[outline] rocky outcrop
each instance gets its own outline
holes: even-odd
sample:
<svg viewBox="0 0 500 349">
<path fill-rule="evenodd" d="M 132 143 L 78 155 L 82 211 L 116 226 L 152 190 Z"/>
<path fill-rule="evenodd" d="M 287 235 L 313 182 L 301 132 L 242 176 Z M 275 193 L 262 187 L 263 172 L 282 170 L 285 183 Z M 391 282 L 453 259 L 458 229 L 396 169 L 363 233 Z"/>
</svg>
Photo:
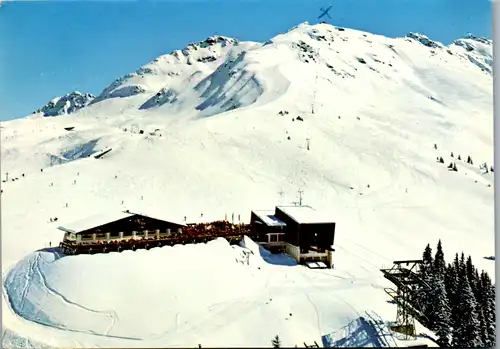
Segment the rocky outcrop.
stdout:
<svg viewBox="0 0 500 349">
<path fill-rule="evenodd" d="M 77 91 L 68 94 L 60 97 L 55 98 L 41 108 L 32 113 L 43 113 L 43 116 L 50 117 L 67 114 L 73 113 L 85 107 L 91 103 L 95 97 L 95 96 L 89 93 L 83 94 Z"/>
</svg>

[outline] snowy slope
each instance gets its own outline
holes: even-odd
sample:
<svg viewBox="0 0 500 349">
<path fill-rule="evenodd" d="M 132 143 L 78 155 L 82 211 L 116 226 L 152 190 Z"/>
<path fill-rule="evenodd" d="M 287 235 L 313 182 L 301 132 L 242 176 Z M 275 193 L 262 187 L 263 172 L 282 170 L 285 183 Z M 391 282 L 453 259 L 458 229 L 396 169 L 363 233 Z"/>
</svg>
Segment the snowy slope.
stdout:
<svg viewBox="0 0 500 349">
<path fill-rule="evenodd" d="M 285 344 L 350 342 L 349 327 L 373 334 L 373 328 L 364 326 L 370 314 L 377 314 L 387 321 L 395 318 L 395 309 L 382 289 L 391 286 L 380 276 L 379 268 L 392 266 L 392 260 L 419 258 L 426 244 L 442 240 L 447 259 L 457 252 L 471 254 L 475 264 L 493 275 L 494 263 L 482 257 L 494 255 L 493 204 L 493 173 L 483 173 L 478 164 L 493 164 L 493 110 L 490 42 L 468 36 L 447 46 L 415 33 L 403 38 L 388 38 L 359 31 L 304 23 L 262 44 L 242 42 L 219 36 L 163 56 L 110 85 L 87 106 L 71 114 L 46 119 L 38 115 L 2 123 L 2 176 L 9 171 L 9 181 L 2 183 L 2 261 L 4 276 L 3 318 L 10 335 L 3 339 L 52 346 L 240 346 L 267 346 L 277 333 Z M 337 223 L 335 270 L 313 271 L 293 264 L 284 256 L 259 257 L 256 248 L 230 247 L 223 239 L 204 245 L 174 247 L 110 255 L 63 257 L 51 250 L 35 251 L 56 244 L 63 236 L 55 227 L 103 210 L 129 208 L 176 220 L 221 219 L 234 212 L 248 222 L 251 209 L 268 209 L 297 200 L 297 190 L 304 189 L 304 203 L 330 212 Z M 113 149 L 99 160 L 87 156 L 105 149 Z M 445 168 L 451 161 L 457 163 L 458 173 Z M 372 338 L 365 343 L 387 343 Z M 244 254 L 254 251 L 248 263 Z M 446 164 L 435 161 L 441 155 Z M 467 155 L 475 164 L 466 164 Z"/>
</svg>

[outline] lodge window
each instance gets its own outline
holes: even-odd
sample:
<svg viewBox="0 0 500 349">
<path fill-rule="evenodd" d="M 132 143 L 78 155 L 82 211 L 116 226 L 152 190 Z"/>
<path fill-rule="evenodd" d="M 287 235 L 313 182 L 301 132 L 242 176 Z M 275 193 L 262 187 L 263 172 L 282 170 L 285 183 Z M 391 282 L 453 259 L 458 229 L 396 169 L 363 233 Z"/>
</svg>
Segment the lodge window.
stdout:
<svg viewBox="0 0 500 349">
<path fill-rule="evenodd" d="M 278 236 L 274 234 L 270 234 L 270 242 L 276 242 L 278 241 L 277 237 Z"/>
<path fill-rule="evenodd" d="M 284 234 L 279 234 L 278 237 L 278 242 L 283 242 L 284 240 Z"/>
</svg>

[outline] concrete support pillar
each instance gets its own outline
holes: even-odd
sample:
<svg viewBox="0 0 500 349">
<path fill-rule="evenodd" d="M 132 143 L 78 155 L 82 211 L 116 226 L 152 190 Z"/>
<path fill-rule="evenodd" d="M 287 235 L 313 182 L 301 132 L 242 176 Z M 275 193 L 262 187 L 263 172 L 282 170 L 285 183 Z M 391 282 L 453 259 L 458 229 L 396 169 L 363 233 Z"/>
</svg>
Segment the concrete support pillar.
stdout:
<svg viewBox="0 0 500 349">
<path fill-rule="evenodd" d="M 93 233 L 92 236 L 92 240 L 95 241 L 96 241 L 96 233 Z"/>
<path fill-rule="evenodd" d="M 119 232 L 119 238 L 122 239 L 123 239 L 124 232 L 123 234 L 123 232 Z"/>
<path fill-rule="evenodd" d="M 167 233 L 168 237 L 171 233 L 171 229 L 169 227 L 166 231 L 166 235 Z"/>
<path fill-rule="evenodd" d="M 328 264 L 329 268 L 333 269 L 334 264 L 333 261 L 333 252 L 334 251 L 328 250 L 327 254 L 328 258 L 327 256 Z"/>
<path fill-rule="evenodd" d="M 182 228 L 178 228 L 177 231 L 180 235 L 182 232 Z"/>
<path fill-rule="evenodd" d="M 81 242 L 81 235 L 77 234 L 76 237 L 76 242 L 79 243 Z"/>
<path fill-rule="evenodd" d="M 145 230 L 144 233 L 144 239 L 148 239 L 149 234 L 148 230 Z"/>
<path fill-rule="evenodd" d="M 105 233 L 106 241 L 109 242 L 110 240 L 110 232 L 106 232 L 108 233 Z"/>
<path fill-rule="evenodd" d="M 155 238 L 158 239 L 160 238 L 160 231 L 158 228 L 155 232 Z"/>
<path fill-rule="evenodd" d="M 132 233 L 132 238 L 135 239 L 137 234 L 136 230 L 135 232 L 134 230 Z"/>
</svg>

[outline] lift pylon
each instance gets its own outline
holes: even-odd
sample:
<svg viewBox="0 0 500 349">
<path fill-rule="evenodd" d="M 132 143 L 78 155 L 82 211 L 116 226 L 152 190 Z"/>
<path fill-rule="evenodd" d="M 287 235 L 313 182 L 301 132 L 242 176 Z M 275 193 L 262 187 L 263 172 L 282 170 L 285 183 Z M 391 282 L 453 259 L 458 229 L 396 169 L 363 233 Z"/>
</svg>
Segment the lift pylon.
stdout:
<svg viewBox="0 0 500 349">
<path fill-rule="evenodd" d="M 385 278 L 392 282 L 396 286 L 395 290 L 391 288 L 384 288 L 385 292 L 393 299 L 397 306 L 396 324 L 390 328 L 394 331 L 404 334 L 406 340 L 416 336 L 415 327 L 415 319 L 424 324 L 428 322 L 423 312 L 418 299 L 419 293 L 427 290 L 429 286 L 419 275 L 419 271 L 423 263 L 423 260 L 404 260 L 393 262 L 393 267 L 389 269 L 381 269 Z"/>
</svg>

